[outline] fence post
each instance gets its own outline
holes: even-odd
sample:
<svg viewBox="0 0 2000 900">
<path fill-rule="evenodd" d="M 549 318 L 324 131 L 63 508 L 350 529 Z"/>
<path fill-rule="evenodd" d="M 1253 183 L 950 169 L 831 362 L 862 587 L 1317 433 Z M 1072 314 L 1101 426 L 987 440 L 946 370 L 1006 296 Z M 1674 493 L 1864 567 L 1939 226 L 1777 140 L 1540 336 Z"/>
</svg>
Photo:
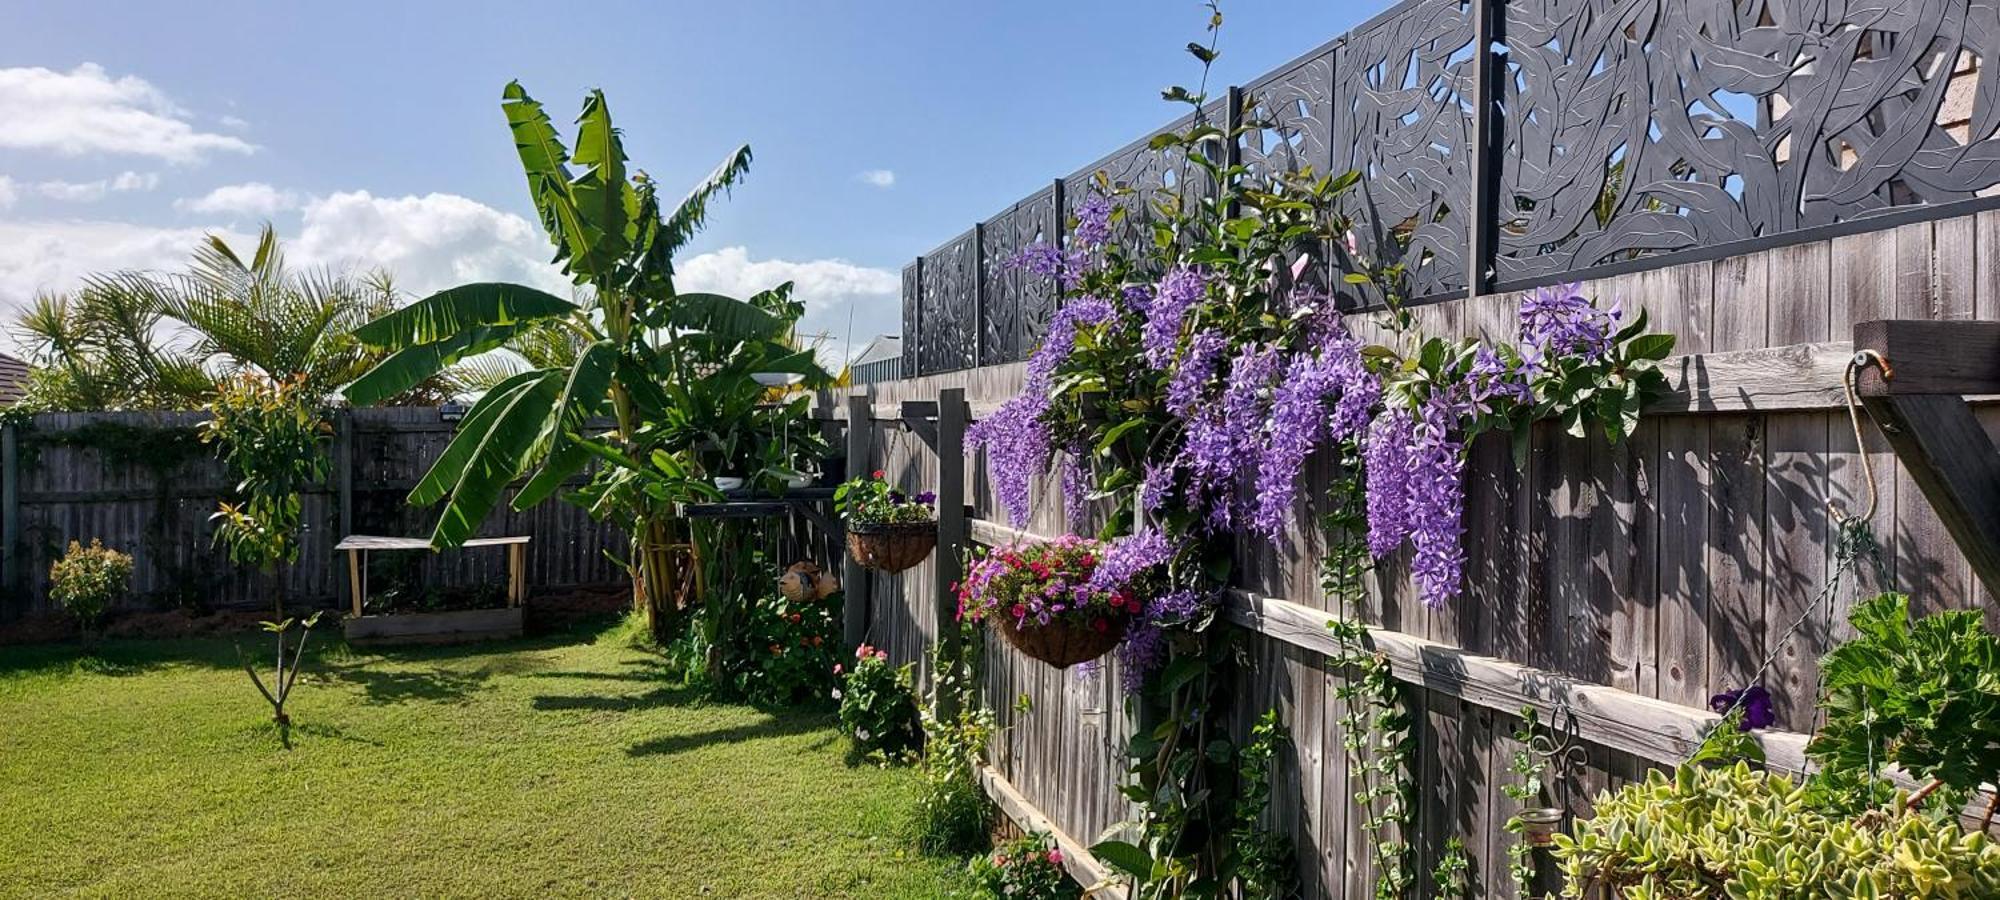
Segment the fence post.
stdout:
<svg viewBox="0 0 2000 900">
<path fill-rule="evenodd" d="M 1475 298 L 1491 288 L 1497 266 L 1498 184 L 1501 161 L 1495 136 L 1496 76 L 1501 57 L 1492 50 L 1493 42 L 1500 36 L 1496 29 L 1498 4 L 1490 0 L 1472 0 L 1474 78 L 1470 145 L 1468 155 L 1472 168 L 1470 205 L 1468 209 L 1468 236 L 1466 284 L 1467 297 Z"/>
<path fill-rule="evenodd" d="M 933 673 L 933 682 L 941 687 L 935 693 L 937 718 L 949 722 L 958 715 L 958 691 L 964 687 L 955 683 L 964 677 L 962 634 L 957 621 L 955 586 L 963 576 L 963 555 L 969 543 L 965 498 L 964 436 L 969 416 L 963 387 L 945 388 L 939 392 L 937 443 L 939 481 L 936 500 L 939 539 L 934 566 L 940 672 Z M 942 684 L 947 672 L 953 683 L 946 688 Z"/>
<path fill-rule="evenodd" d="M 846 648 L 851 651 L 862 643 L 867 634 L 870 586 L 867 571 L 845 549 L 844 525 L 838 540 L 842 547 L 843 637 Z M 869 445 L 872 428 L 872 403 L 868 393 L 862 392 L 847 396 L 847 453 L 848 475 L 851 479 L 867 473 Z"/>
<path fill-rule="evenodd" d="M 973 367 L 986 365 L 985 329 L 986 321 L 986 260 L 984 252 L 984 223 L 974 224 L 972 245 L 974 280 L 972 295 L 972 354 L 971 363 Z"/>
<path fill-rule="evenodd" d="M 10 423 L 0 429 L 0 545 L 0 580 L 10 596 L 20 587 L 23 569 L 19 563 L 21 541 L 19 523 L 19 489 L 18 426 Z"/>
</svg>

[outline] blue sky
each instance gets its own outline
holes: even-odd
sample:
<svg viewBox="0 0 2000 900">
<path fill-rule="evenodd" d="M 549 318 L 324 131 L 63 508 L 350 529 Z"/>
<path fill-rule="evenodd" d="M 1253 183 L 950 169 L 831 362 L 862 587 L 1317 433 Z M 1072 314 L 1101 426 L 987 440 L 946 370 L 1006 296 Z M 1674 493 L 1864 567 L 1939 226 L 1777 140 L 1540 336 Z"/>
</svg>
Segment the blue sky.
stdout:
<svg viewBox="0 0 2000 900">
<path fill-rule="evenodd" d="M 565 122 L 589 87 L 604 88 L 633 160 L 674 191 L 700 177 L 737 142 L 754 146 L 754 170 L 688 254 L 687 277 L 738 292 L 787 277 L 800 279 L 818 326 L 844 332 L 850 308 L 861 332 L 895 329 L 894 273 L 911 258 L 1034 189 L 1168 120 L 1158 89 L 1199 75 L 1182 46 L 1200 35 L 1204 11 L 1192 2 L 725 2 L 592 5 L 350 2 L 341 4 L 197 3 L 48 4 L 0 4 L 0 311 L 12 309 L 37 290 L 62 290 L 93 268 L 173 266 L 202 231 L 245 235 L 268 217 L 292 243 L 295 261 L 391 267 L 413 292 L 490 277 L 547 281 L 544 252 L 497 102 L 502 85 L 516 77 Z M 1375 13 L 1377 6 L 1256 1 L 1229 4 L 1215 84 L 1247 81 Z"/>
</svg>

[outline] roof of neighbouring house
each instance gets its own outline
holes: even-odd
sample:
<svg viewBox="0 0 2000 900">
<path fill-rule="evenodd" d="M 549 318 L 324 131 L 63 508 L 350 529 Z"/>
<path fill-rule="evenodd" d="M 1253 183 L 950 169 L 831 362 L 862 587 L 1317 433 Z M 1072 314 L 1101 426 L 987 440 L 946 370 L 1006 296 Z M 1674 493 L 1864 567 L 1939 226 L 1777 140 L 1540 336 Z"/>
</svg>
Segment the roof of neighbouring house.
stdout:
<svg viewBox="0 0 2000 900">
<path fill-rule="evenodd" d="M 901 339 L 900 335 L 877 335 L 852 361 L 851 366 L 891 359 L 899 359 L 902 354 Z"/>
<path fill-rule="evenodd" d="M 27 363 L 15 357 L 0 352 L 0 407 L 12 406 L 17 403 L 25 396 L 28 386 L 30 368 Z"/>
</svg>

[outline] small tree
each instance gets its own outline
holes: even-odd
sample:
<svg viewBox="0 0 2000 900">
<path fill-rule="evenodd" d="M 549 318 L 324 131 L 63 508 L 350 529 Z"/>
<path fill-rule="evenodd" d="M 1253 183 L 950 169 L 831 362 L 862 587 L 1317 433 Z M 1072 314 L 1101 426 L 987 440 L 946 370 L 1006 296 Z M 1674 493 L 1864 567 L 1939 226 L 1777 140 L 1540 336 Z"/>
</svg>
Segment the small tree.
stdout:
<svg viewBox="0 0 2000 900">
<path fill-rule="evenodd" d="M 276 637 L 276 672 L 268 689 L 246 656 L 243 667 L 274 710 L 274 721 L 282 728 L 290 724 L 284 709 L 310 631 L 319 618 L 317 613 L 300 621 L 285 616 L 282 566 L 297 561 L 302 513 L 301 488 L 325 477 L 328 466 L 320 445 L 328 429 L 317 409 L 318 401 L 303 378 L 279 381 L 246 373 L 222 383 L 208 409 L 211 417 L 202 429 L 202 440 L 218 444 L 224 461 L 237 476 L 239 502 L 222 502 L 211 520 L 217 523 L 216 541 L 236 564 L 254 567 L 273 576 L 275 619 L 264 624 Z M 296 646 L 288 652 L 287 639 L 295 624 L 300 627 Z"/>
</svg>

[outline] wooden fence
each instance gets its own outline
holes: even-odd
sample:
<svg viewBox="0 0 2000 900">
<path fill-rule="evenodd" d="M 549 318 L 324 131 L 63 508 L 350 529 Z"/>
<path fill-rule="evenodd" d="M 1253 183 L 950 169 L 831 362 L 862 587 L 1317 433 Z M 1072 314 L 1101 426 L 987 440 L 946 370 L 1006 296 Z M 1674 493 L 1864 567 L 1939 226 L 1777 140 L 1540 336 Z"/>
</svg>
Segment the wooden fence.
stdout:
<svg viewBox="0 0 2000 900">
<path fill-rule="evenodd" d="M 1652 408 L 1635 438 L 1618 447 L 1540 430 L 1525 469 L 1513 466 L 1504 434 L 1474 444 L 1467 476 L 1467 591 L 1441 611 L 1426 610 L 1397 559 L 1375 572 L 1363 616 L 1419 709 L 1416 737 L 1418 896 L 1434 896 L 1428 877 L 1447 839 L 1461 838 L 1471 855 L 1474 896 L 1512 896 L 1504 824 L 1519 806 L 1505 795 L 1519 707 L 1574 710 L 1589 763 L 1574 779 L 1574 811 L 1588 816 L 1593 794 L 1683 760 L 1706 722 L 1709 695 L 1760 677 L 1776 698 L 1778 726 L 1761 737 L 1774 765 L 1797 769 L 1815 719 L 1816 660 L 1846 634 L 1845 614 L 1857 596 L 1892 587 L 1912 593 L 1918 610 L 1973 606 L 2000 615 L 1921 484 L 1871 424 L 1856 445 L 1841 380 L 1856 323 L 1879 319 L 2000 320 L 2000 213 L 1982 212 L 1586 282 L 1585 294 L 1647 308 L 1657 329 L 1678 335 L 1680 356 L 1669 362 L 1678 393 Z M 1299 847 L 1306 897 L 1370 897 L 1369 836 L 1358 823 L 1334 694 L 1343 674 L 1328 667 L 1327 600 L 1317 588 L 1318 537 L 1299 527 L 1280 548 L 1245 539 L 1227 612 L 1249 659 L 1233 722 L 1276 707 L 1294 736 L 1272 814 Z M 1132 812 L 1118 793 L 1129 726 L 1113 666 L 1095 674 L 1059 673 L 988 640 L 983 697 L 1004 725 L 992 748 L 988 788 L 1010 813 L 1085 846 Z M 910 488 L 941 487 L 938 451 L 955 403 L 973 418 L 1012 395 L 1023 378 L 1020 363 L 879 383 L 849 408 L 870 416 L 867 463 Z M 866 636 L 901 660 L 919 661 L 939 635 L 940 589 L 954 565 L 949 538 L 930 563 L 866 586 Z M 1866 575 L 1814 609 L 1835 564 L 1827 503 L 1858 511 L 1865 502 L 1864 461 L 1873 463 L 1880 502 L 1872 520 L 1887 582 Z M 1008 527 L 977 460 L 941 468 L 964 479 L 969 540 L 990 542 L 1066 530 L 1059 488 L 1037 484 L 1033 519 L 1021 533 Z M 1495 294 L 1419 307 L 1417 315 L 1428 334 L 1512 338 L 1520 294 Z M 1325 492 L 1303 491 L 1294 521 L 1315 523 Z M 2000 431 L 1999 409 L 1975 407 L 1987 432 Z M 1099 871 L 1086 853 L 1070 853 L 1085 878 Z M 1326 462 L 1315 462 L 1309 484 L 1326 485 Z"/>
<path fill-rule="evenodd" d="M 168 413 L 57 413 L 37 415 L 27 424 L 8 426 L 0 443 L 0 522 L 4 522 L 7 591 L 0 595 L 0 620 L 49 610 L 46 570 L 70 540 L 98 540 L 135 556 L 134 604 L 230 606 L 268 603 L 272 578 L 234 565 L 214 545 L 209 517 L 235 482 L 209 449 L 192 443 L 201 413 Z M 345 594 L 347 573 L 332 548 L 345 533 L 428 536 L 436 510 L 411 508 L 404 497 L 449 442 L 457 426 L 429 407 L 355 409 L 334 415 L 331 477 L 303 492 L 304 524 L 300 559 L 282 571 L 288 597 L 310 602 L 329 602 Z M 531 587 L 615 583 L 625 576 L 604 552 L 623 552 L 628 538 L 617 527 L 592 521 L 581 508 L 552 499 L 528 511 L 499 510 L 482 525 L 481 535 L 524 534 L 533 537 L 527 551 L 527 580 Z M 503 552 L 473 550 L 443 553 L 420 563 L 424 583 L 440 586 L 504 583 L 506 565 Z"/>
</svg>

